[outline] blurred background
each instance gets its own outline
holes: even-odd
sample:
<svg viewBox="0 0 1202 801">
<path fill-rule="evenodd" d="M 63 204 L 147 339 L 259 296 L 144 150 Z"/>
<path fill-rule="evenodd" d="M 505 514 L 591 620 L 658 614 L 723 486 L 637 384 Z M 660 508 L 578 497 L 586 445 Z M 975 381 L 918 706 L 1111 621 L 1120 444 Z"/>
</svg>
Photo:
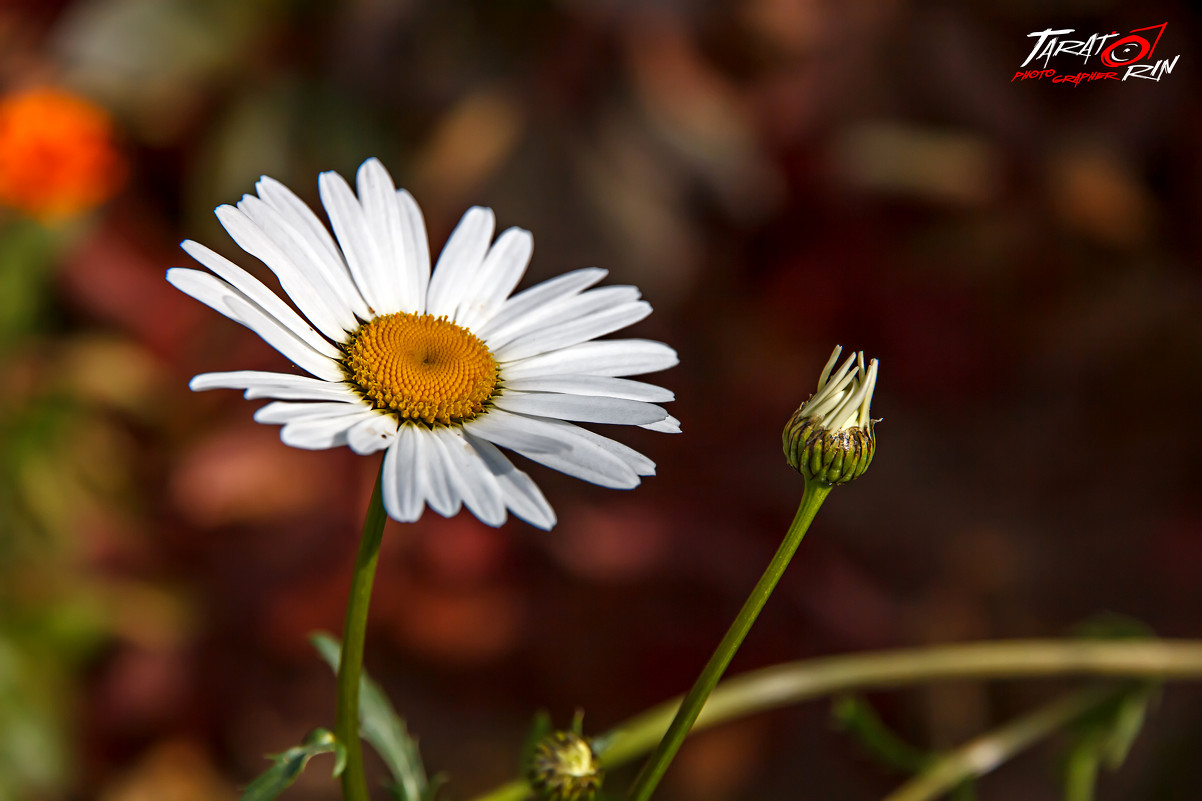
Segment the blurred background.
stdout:
<svg viewBox="0 0 1202 801">
<path fill-rule="evenodd" d="M 0 588 L 0 799 L 229 800 L 278 753 L 334 718 L 334 681 L 305 640 L 317 629 L 337 632 L 376 459 L 286 448 L 236 392 L 189 393 L 187 379 L 207 370 L 287 369 L 285 360 L 249 332 L 169 287 L 163 270 L 189 262 L 177 242 L 193 237 L 253 269 L 211 215 L 269 173 L 314 203 L 319 170 L 352 171 L 375 154 L 422 204 L 436 250 L 469 204 L 492 205 L 501 225 L 531 228 L 538 244 L 526 284 L 579 266 L 605 266 L 613 283 L 637 283 L 657 312 L 630 333 L 672 343 L 682 364 L 650 379 L 674 389 L 684 434 L 618 433 L 658 463 L 660 473 L 629 493 L 602 490 L 526 462 L 561 517 L 549 535 L 516 521 L 494 531 L 465 514 L 387 527 L 365 659 L 419 738 L 429 771 L 451 777 L 443 798 L 466 799 L 514 776 L 524 730 L 539 707 L 565 726 L 578 706 L 592 734 L 687 688 L 779 543 L 803 488 L 780 455 L 780 433 L 836 342 L 881 359 L 877 461 L 865 478 L 833 494 L 731 671 L 838 652 L 993 638 L 1062 635 L 1098 612 L 1129 614 L 1165 637 L 1202 637 L 1202 465 L 1192 409 L 1202 391 L 1199 269 L 1202 171 L 1196 9 L 1181 3 L 1058 2 L 572 1 L 6 0 L 0 14 Z M 834 728 L 821 701 L 730 724 L 689 741 L 658 795 L 665 800 L 876 799 L 903 780 Z M 1100 799 L 1197 799 L 1202 793 L 1202 691 L 1171 684 L 1126 765 L 1102 782 Z M 1056 694 L 1063 682 L 925 687 L 870 696 L 889 725 L 921 747 L 949 747 Z M 1181 59 L 1163 81 L 1011 82 L 1039 30 L 1124 31 L 1168 21 L 1156 55 Z M 979 799 L 1057 799 L 1057 750 L 1039 748 L 982 782 Z M 285 798 L 335 799 L 328 758 L 317 760 Z"/>
</svg>

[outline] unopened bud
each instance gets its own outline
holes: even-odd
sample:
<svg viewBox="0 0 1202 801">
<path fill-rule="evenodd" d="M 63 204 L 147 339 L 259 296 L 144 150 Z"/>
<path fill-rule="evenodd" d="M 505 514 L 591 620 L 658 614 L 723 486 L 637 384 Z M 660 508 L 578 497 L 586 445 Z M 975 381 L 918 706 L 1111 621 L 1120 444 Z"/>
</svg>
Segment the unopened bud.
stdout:
<svg viewBox="0 0 1202 801">
<path fill-rule="evenodd" d="M 849 357 L 840 367 L 834 368 L 842 349 L 836 346 L 821 375 L 817 390 L 791 417 L 783 432 L 783 446 L 787 461 L 807 479 L 832 485 L 850 482 L 864 473 L 871 462 L 875 451 L 875 435 L 869 409 L 877 378 L 878 362 L 874 358 L 866 367 L 862 351 Z"/>
<path fill-rule="evenodd" d="M 559 731 L 548 735 L 537 743 L 532 754 L 528 779 L 542 801 L 591 801 L 600 789 L 604 776 L 604 771 L 587 738 L 570 731 Z"/>
</svg>

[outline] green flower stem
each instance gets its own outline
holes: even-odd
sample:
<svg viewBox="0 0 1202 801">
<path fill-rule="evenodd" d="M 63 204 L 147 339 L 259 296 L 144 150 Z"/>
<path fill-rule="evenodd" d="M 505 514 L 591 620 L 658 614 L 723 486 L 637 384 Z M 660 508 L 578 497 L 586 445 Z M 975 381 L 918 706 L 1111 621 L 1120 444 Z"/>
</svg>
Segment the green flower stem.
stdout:
<svg viewBox="0 0 1202 801">
<path fill-rule="evenodd" d="M 364 771 L 359 716 L 359 697 L 368 610 L 386 515 L 382 501 L 381 483 L 383 466 L 381 461 L 381 474 L 377 476 L 363 527 L 348 600 L 337 680 L 336 736 L 346 749 L 346 765 L 341 777 L 344 801 L 369 801 Z"/>
<path fill-rule="evenodd" d="M 1092 687 L 1073 693 L 1019 717 L 999 728 L 975 739 L 939 758 L 920 774 L 886 797 L 883 801 L 926 801 L 940 797 L 965 781 L 990 772 L 1020 752 L 1089 712 L 1123 695 L 1130 688 Z"/>
<path fill-rule="evenodd" d="M 684 699 L 651 757 L 637 778 L 627 797 L 631 801 L 648 801 L 724 672 L 783 574 L 815 516 L 832 487 L 824 482 L 807 482 L 803 498 L 782 543 L 722 640 Z"/>
<path fill-rule="evenodd" d="M 761 712 L 851 690 L 872 690 L 955 679 L 1010 679 L 1063 676 L 1135 677 L 1170 680 L 1202 680 L 1202 640 L 1133 639 L 1114 641 L 1028 639 L 938 646 L 825 657 L 777 665 L 743 674 L 718 686 L 695 723 L 698 730 Z M 612 768 L 637 758 L 658 744 L 681 703 L 677 697 L 641 713 L 594 739 L 594 747 L 604 767 Z M 531 796 L 531 789 L 525 781 L 513 781 L 478 797 L 473 801 L 523 801 Z"/>
</svg>

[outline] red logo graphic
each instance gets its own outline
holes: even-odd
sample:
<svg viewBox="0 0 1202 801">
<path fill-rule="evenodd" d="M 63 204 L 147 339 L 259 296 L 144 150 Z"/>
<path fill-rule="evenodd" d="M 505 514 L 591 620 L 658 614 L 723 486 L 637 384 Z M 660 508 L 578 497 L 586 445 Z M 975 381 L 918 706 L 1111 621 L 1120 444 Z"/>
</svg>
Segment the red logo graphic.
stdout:
<svg viewBox="0 0 1202 801">
<path fill-rule="evenodd" d="M 1121 37 L 1117 30 L 1107 34 L 1091 34 L 1087 39 L 1066 39 L 1064 35 L 1074 33 L 1074 29 L 1047 29 L 1030 33 L 1027 37 L 1036 39 L 1036 43 L 1010 81 L 1050 79 L 1053 83 L 1070 83 L 1074 85 L 1099 80 L 1126 80 L 1130 77 L 1158 81 L 1172 72 L 1180 55 L 1167 59 L 1151 60 L 1168 22 L 1159 25 L 1133 29 Z M 1102 67 L 1123 69 L 1122 75 L 1115 71 L 1094 71 L 1062 74 L 1050 66 L 1052 58 L 1062 59 L 1067 56 L 1077 56 L 1086 64 L 1097 55 Z M 1042 61 L 1042 69 L 1023 69 L 1036 60 Z"/>
<path fill-rule="evenodd" d="M 1100 58 L 1105 65 L 1111 67 L 1125 66 L 1152 54 L 1167 24 L 1132 30 L 1129 35 L 1117 40 L 1101 52 Z M 1155 40 L 1149 44 L 1146 38 L 1135 35 L 1140 32 L 1158 30 Z"/>
</svg>

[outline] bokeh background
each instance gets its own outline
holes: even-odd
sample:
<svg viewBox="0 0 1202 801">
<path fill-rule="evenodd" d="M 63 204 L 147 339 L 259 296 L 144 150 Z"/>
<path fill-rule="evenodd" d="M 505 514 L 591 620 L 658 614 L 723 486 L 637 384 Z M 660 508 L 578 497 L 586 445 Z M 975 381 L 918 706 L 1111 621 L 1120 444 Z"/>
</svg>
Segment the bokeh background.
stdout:
<svg viewBox="0 0 1202 801">
<path fill-rule="evenodd" d="M 188 393 L 187 379 L 204 370 L 285 368 L 285 361 L 254 335 L 170 288 L 163 270 L 188 263 L 177 241 L 193 237 L 249 266 L 210 214 L 268 173 L 314 201 L 319 170 L 352 171 L 375 154 L 422 204 L 436 249 L 469 204 L 492 205 L 501 225 L 531 228 L 538 243 L 527 283 L 579 266 L 606 266 L 612 283 L 637 283 L 657 311 L 632 332 L 678 347 L 681 366 L 652 379 L 675 390 L 684 434 L 620 433 L 659 464 L 659 474 L 629 493 L 602 490 L 527 463 L 561 516 L 550 535 L 515 521 L 496 531 L 466 515 L 387 527 L 366 660 L 418 736 L 430 771 L 449 775 L 445 799 L 466 799 L 514 775 L 524 729 L 540 707 L 565 726 L 579 706 L 592 733 L 686 689 L 772 553 L 798 502 L 802 481 L 783 464 L 778 436 L 836 342 L 880 358 L 878 457 L 865 479 L 834 493 L 731 671 L 828 653 L 988 638 L 1061 635 L 1101 611 L 1135 616 L 1163 636 L 1202 637 L 1202 507 L 1196 402 L 1201 394 L 1199 19 L 1186 3 L 1057 2 L 578 1 L 7 0 L 0 8 L 0 90 L 64 87 L 108 111 L 124 176 L 109 203 L 59 220 L 0 210 L 0 799 L 229 800 L 278 753 L 333 719 L 333 679 L 305 641 L 311 630 L 338 631 L 359 527 L 377 463 L 344 450 L 315 453 L 287 449 L 236 392 Z M 662 788 L 662 799 L 876 799 L 903 780 L 831 726 L 829 705 L 817 702 L 728 725 L 690 741 Z M 1065 84 L 1010 82 L 1038 30 L 1123 31 L 1168 21 L 1157 55 L 1181 57 L 1164 80 Z M 1102 782 L 1100 799 L 1197 799 L 1202 793 L 1202 691 L 1172 684 L 1125 767 Z M 919 688 L 870 696 L 887 722 L 916 745 L 948 747 L 1053 695 L 1064 683 L 1005 683 Z M 979 799 L 1056 799 L 1057 751 L 1044 747 L 982 782 Z M 316 761 L 286 798 L 334 799 L 328 759 Z"/>
</svg>

